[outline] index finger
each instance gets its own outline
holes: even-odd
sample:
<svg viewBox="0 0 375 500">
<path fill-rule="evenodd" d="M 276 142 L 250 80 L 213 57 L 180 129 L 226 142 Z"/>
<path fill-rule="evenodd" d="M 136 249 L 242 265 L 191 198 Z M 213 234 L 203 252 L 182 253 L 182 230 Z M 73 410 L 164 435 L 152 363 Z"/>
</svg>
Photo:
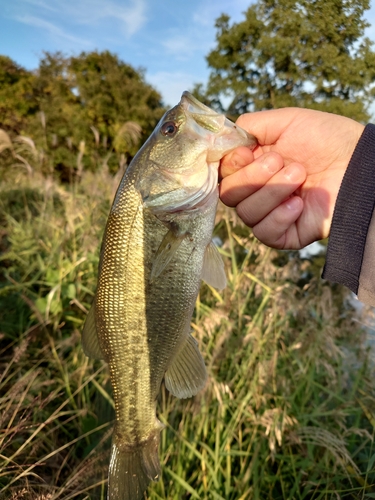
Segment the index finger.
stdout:
<svg viewBox="0 0 375 500">
<path fill-rule="evenodd" d="M 221 179 L 226 177 L 232 174 L 247 165 L 253 162 L 254 158 L 254 154 L 249 148 L 245 147 L 239 147 L 234 150 L 222 158 L 219 169 L 219 178 Z"/>
<path fill-rule="evenodd" d="M 244 168 L 239 169 L 238 171 L 224 179 L 220 184 L 219 190 L 222 201 L 228 206 L 234 207 L 240 202 L 261 188 L 273 177 L 276 172 L 280 171 L 283 167 L 283 161 L 281 156 L 275 153 L 270 152 L 263 155 Z"/>
</svg>

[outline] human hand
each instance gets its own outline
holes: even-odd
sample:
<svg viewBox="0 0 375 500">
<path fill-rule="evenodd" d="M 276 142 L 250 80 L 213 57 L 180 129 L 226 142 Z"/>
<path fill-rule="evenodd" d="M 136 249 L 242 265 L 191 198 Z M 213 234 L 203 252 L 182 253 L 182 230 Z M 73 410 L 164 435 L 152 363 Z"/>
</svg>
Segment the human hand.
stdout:
<svg viewBox="0 0 375 500">
<path fill-rule="evenodd" d="M 220 170 L 220 197 L 227 206 L 235 207 L 242 220 L 253 229 L 254 235 L 261 241 L 271 247 L 282 249 L 299 249 L 314 241 L 327 237 L 329 233 L 334 207 L 342 179 L 356 145 L 362 133 L 364 126 L 348 118 L 328 113 L 299 108 L 286 108 L 245 114 L 239 117 L 237 124 L 258 138 L 259 147 L 253 152 L 246 148 L 238 148 L 222 159 Z"/>
</svg>

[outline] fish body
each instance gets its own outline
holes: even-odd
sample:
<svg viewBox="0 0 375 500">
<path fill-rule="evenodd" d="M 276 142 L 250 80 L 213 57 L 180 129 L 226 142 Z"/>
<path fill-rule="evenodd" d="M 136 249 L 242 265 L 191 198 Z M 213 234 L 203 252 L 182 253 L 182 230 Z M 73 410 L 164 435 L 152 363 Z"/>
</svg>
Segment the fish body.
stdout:
<svg viewBox="0 0 375 500">
<path fill-rule="evenodd" d="M 207 376 L 203 359 L 190 332 L 190 322 L 202 279 L 221 290 L 226 283 L 223 263 L 211 240 L 218 198 L 217 169 L 222 156 L 239 145 L 256 146 L 256 139 L 237 127 L 223 116 L 211 110 L 185 91 L 180 103 L 165 114 L 150 137 L 131 162 L 120 183 L 107 223 L 102 245 L 97 291 L 83 330 L 83 349 L 88 356 L 105 359 L 109 366 L 115 406 L 115 422 L 109 471 L 108 500 L 140 500 L 150 481 L 157 480 L 161 473 L 158 453 L 160 432 L 163 426 L 156 416 L 156 401 L 163 378 L 168 390 L 177 397 L 186 398 L 195 395 L 204 386 Z"/>
</svg>

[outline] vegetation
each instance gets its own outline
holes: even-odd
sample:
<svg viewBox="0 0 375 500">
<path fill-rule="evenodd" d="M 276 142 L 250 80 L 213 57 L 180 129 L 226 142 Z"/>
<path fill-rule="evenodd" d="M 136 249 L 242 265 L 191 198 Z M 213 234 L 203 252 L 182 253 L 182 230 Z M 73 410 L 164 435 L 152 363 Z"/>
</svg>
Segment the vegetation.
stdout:
<svg viewBox="0 0 375 500">
<path fill-rule="evenodd" d="M 307 107 L 337 113 L 359 120 L 368 121 L 368 106 L 372 104 L 374 95 L 375 55 L 372 42 L 364 36 L 364 30 L 369 25 L 363 15 L 370 5 L 369 0 L 258 0 L 248 7 L 243 21 L 230 24 L 229 15 L 222 15 L 216 22 L 216 47 L 206 56 L 211 72 L 206 91 L 201 85 L 196 88 L 196 94 L 234 116 L 248 111 L 293 106 Z M 229 106 L 223 106 L 223 98 L 229 101 Z"/>
<path fill-rule="evenodd" d="M 161 442 L 162 480 L 149 488 L 149 499 L 262 499 L 372 498 L 375 485 L 373 433 L 375 419 L 374 365 L 365 341 L 366 335 L 342 289 L 322 282 L 314 265 L 293 253 L 271 251 L 258 243 L 228 208 L 220 207 L 216 235 L 221 239 L 229 283 L 223 295 L 203 284 L 192 326 L 206 360 L 210 379 L 204 391 L 191 401 L 179 401 L 162 389 L 158 405 L 159 417 L 166 425 Z M 104 499 L 114 409 L 106 364 L 86 359 L 80 346 L 80 331 L 95 289 L 100 241 L 110 203 L 119 180 L 110 175 L 104 161 L 97 173 L 83 172 L 79 182 L 73 182 L 69 189 L 41 175 L 28 176 L 23 170 L 12 170 L 12 182 L 0 183 L 1 254 L 0 261 L 0 375 L 0 498 L 5 500 Z"/>
<path fill-rule="evenodd" d="M 105 500 L 114 403 L 106 363 L 86 359 L 81 349 L 80 332 L 95 290 L 101 237 L 113 195 L 126 164 L 163 112 L 159 95 L 144 81 L 143 75 L 111 54 L 94 52 L 69 59 L 60 54 L 45 54 L 37 71 L 28 72 L 6 57 L 0 57 L 0 500 Z M 278 252 L 262 246 L 240 222 L 233 211 L 220 206 L 215 231 L 226 266 L 228 285 L 221 295 L 203 283 L 191 325 L 205 359 L 210 378 L 204 391 L 187 402 L 175 399 L 163 387 L 158 402 L 159 417 L 166 426 L 161 439 L 162 479 L 148 489 L 149 500 L 262 500 L 375 499 L 375 411 L 374 354 L 360 316 L 344 289 L 320 280 L 323 256 L 305 260 L 296 252 Z M 202 87 L 195 89 L 206 101 L 222 106 L 223 87 L 230 89 L 232 115 L 248 109 L 295 104 L 338 111 L 364 120 L 374 67 L 371 44 L 362 37 L 365 24 L 362 15 L 368 1 L 260 0 L 246 12 L 244 22 L 230 26 L 228 16 L 218 19 L 218 45 L 208 57 L 213 72 L 205 92 Z"/>
<path fill-rule="evenodd" d="M 59 53 L 55 54 L 45 53 L 36 71 L 29 72 L 21 68 L 7 57 L 0 55 L 0 128 L 8 134 L 11 139 L 27 136 L 33 138 L 33 143 L 42 156 L 33 165 L 45 174 L 57 176 L 63 181 L 69 182 L 84 169 L 95 171 L 99 165 L 99 159 L 106 155 L 106 162 L 111 170 L 116 172 L 119 164 L 124 165 L 136 152 L 141 144 L 151 133 L 164 111 L 159 94 L 144 80 L 143 73 L 120 61 L 118 57 L 108 52 L 83 53 L 76 57 L 66 57 Z M 0 176 L 14 163 L 14 155 L 9 154 L 7 158 L 3 157 L 0 167 Z M 31 165 L 34 156 L 29 150 L 25 160 Z"/>
</svg>

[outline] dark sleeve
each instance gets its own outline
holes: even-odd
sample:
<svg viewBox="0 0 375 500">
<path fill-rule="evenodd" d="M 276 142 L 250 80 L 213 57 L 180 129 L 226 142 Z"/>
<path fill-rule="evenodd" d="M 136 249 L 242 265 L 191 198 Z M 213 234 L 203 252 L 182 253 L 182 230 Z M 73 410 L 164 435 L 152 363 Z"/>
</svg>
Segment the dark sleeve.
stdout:
<svg viewBox="0 0 375 500">
<path fill-rule="evenodd" d="M 331 281 L 343 284 L 357 295 L 359 291 L 361 274 L 367 270 L 362 268 L 366 245 L 369 234 L 369 230 L 375 204 L 375 125 L 369 124 L 365 128 L 350 161 L 342 182 L 337 199 L 334 211 L 330 232 L 325 266 L 323 272 L 322 277 Z M 373 260 L 375 265 L 375 246 L 366 250 L 366 257 L 374 256 Z M 371 266 L 370 259 L 366 258 L 366 266 Z M 375 282 L 373 286 L 374 302 L 375 304 Z"/>
</svg>

